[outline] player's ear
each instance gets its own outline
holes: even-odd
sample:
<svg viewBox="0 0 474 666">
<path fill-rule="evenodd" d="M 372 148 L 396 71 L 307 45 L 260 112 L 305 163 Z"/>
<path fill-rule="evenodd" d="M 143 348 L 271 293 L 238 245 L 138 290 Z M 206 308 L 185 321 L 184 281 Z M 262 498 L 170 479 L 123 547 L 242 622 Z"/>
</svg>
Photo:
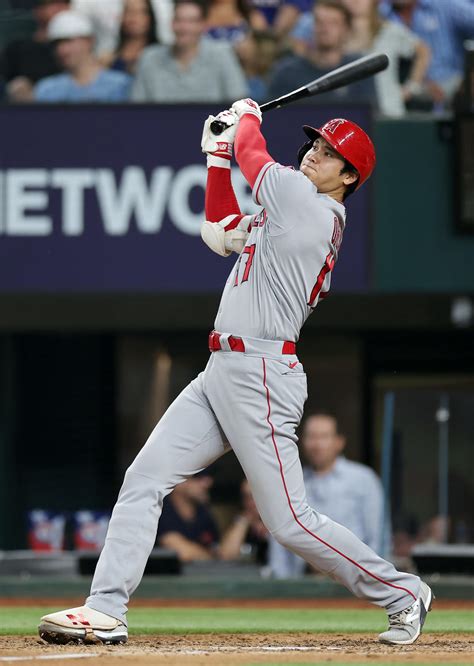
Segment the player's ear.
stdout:
<svg viewBox="0 0 474 666">
<path fill-rule="evenodd" d="M 346 172 L 342 175 L 344 175 L 343 184 L 347 186 L 348 186 L 354 183 L 358 180 L 359 177 L 356 171 L 350 171 L 350 172 Z"/>
</svg>

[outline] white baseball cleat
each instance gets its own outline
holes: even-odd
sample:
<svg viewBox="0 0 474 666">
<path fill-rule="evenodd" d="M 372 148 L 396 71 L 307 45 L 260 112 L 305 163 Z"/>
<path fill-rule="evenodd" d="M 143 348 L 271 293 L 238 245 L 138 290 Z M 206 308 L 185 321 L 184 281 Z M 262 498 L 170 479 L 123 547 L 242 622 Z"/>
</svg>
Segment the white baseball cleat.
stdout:
<svg viewBox="0 0 474 666">
<path fill-rule="evenodd" d="M 398 645 L 405 645 L 414 643 L 421 633 L 428 611 L 430 611 L 433 598 L 433 593 L 429 586 L 422 581 L 418 598 L 411 606 L 397 613 L 389 615 L 389 629 L 379 635 L 379 641 L 384 643 Z"/>
<path fill-rule="evenodd" d="M 75 643 L 95 643 L 100 642 L 108 644 L 126 643 L 128 636 L 127 627 L 120 621 L 115 618 L 86 606 L 82 606 L 42 616 L 38 629 L 40 637 L 47 642 L 60 644 Z"/>
</svg>

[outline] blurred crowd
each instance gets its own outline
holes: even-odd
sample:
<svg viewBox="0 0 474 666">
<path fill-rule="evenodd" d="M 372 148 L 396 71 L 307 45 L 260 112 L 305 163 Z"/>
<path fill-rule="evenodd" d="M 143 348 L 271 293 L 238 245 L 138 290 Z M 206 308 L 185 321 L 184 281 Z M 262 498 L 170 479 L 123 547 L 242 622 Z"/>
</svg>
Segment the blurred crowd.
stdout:
<svg viewBox="0 0 474 666">
<path fill-rule="evenodd" d="M 300 441 L 305 489 L 309 503 L 321 513 L 349 529 L 379 554 L 410 568 L 412 548 L 421 543 L 444 543 L 453 536 L 440 516 L 435 516 L 423 525 L 408 524 L 405 518 L 401 523 L 398 509 L 394 506 L 395 523 L 392 530 L 391 512 L 386 504 L 381 480 L 369 466 L 348 459 L 344 454 L 346 439 L 334 414 L 321 411 L 307 415 L 303 424 Z M 251 563 L 258 566 L 262 575 L 279 579 L 291 579 L 314 573 L 306 562 L 279 543 L 266 528 L 261 518 L 249 484 L 245 477 L 241 480 L 238 494 L 231 505 L 218 505 L 212 502 L 212 487 L 218 479 L 215 467 L 211 466 L 178 485 L 164 501 L 155 546 L 173 552 L 180 563 L 228 561 L 236 563 Z M 36 509 L 29 514 L 28 546 L 35 551 L 58 551 L 68 547 L 80 552 L 99 552 L 104 544 L 109 517 L 105 511 L 78 510 L 72 516 L 73 540 L 65 544 L 65 524 L 68 518 L 65 514 Z M 469 534 L 455 534 L 454 540 L 467 542 Z"/>
<path fill-rule="evenodd" d="M 30 36 L 8 42 L 0 56 L 0 97 L 11 103 L 46 102 L 97 102 L 224 103 L 248 96 L 260 102 L 282 95 L 335 68 L 370 53 L 385 52 L 390 58 L 390 67 L 379 75 L 325 95 L 324 102 L 369 103 L 380 113 L 389 117 L 402 117 L 407 111 L 444 112 L 455 107 L 463 91 L 465 48 L 473 48 L 474 30 L 474 0 L 100 0 L 29 0 L 35 21 L 35 30 Z M 321 103 L 321 98 L 313 98 L 312 103 Z"/>
</svg>

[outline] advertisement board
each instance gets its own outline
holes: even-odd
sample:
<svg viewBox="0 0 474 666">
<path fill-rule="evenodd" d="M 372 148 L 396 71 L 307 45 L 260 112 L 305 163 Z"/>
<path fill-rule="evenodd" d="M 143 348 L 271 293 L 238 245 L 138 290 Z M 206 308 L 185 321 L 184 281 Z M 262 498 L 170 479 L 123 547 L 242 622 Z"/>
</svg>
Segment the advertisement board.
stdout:
<svg viewBox="0 0 474 666">
<path fill-rule="evenodd" d="M 207 115 L 217 111 L 214 107 L 150 106 L 145 105 L 95 106 L 7 106 L 0 108 L 0 292 L 120 293 L 125 292 L 220 292 L 235 259 L 215 256 L 200 239 L 200 226 L 204 218 L 205 159 L 200 150 L 202 124 Z M 318 126 L 331 117 L 348 116 L 367 129 L 371 120 L 367 109 L 359 107 L 348 108 L 298 105 L 266 114 L 263 126 L 269 151 L 277 161 L 294 166 L 298 147 L 305 141 L 301 126 L 306 123 Z M 363 188 L 348 202 L 348 223 L 333 282 L 333 291 L 362 292 L 369 289 L 369 188 Z M 250 191 L 236 166 L 233 171 L 233 183 L 243 212 L 257 212 Z"/>
</svg>

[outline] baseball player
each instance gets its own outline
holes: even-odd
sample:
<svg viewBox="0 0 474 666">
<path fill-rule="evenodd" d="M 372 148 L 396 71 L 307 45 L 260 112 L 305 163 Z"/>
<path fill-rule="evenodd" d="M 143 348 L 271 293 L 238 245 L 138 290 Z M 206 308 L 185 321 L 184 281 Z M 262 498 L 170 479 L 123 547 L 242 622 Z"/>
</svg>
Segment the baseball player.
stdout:
<svg viewBox="0 0 474 666">
<path fill-rule="evenodd" d="M 217 117 L 228 127 L 218 138 L 210 132 L 211 116 L 204 125 L 202 147 L 207 156 L 206 220 L 201 233 L 210 248 L 223 255 L 239 253 L 225 286 L 213 330 L 209 337 L 210 358 L 206 367 L 173 402 L 126 473 L 85 606 L 43 616 L 39 628 L 40 637 L 52 643 L 97 640 L 110 644 L 127 641 L 127 603 L 139 583 L 155 539 L 163 500 L 179 482 L 202 470 L 232 447 L 246 475 L 263 522 L 274 537 L 321 572 L 340 582 L 355 595 L 387 610 L 390 628 L 378 637 L 387 644 L 411 644 L 419 637 L 432 597 L 431 589 L 415 575 L 399 572 L 346 529 L 307 504 L 295 430 L 300 422 L 307 394 L 306 375 L 296 353 L 296 343 L 305 320 L 327 293 L 346 224 L 345 198 L 368 179 L 376 162 L 372 142 L 360 127 L 346 119 L 332 119 L 321 128 L 303 127 L 307 140 L 298 152 L 299 170 L 276 163 L 269 154 L 260 127 L 262 117 L 258 105 L 249 99 L 239 101 Z M 255 216 L 242 215 L 231 185 L 230 164 L 234 140 L 237 162 L 262 210 Z"/>
</svg>

